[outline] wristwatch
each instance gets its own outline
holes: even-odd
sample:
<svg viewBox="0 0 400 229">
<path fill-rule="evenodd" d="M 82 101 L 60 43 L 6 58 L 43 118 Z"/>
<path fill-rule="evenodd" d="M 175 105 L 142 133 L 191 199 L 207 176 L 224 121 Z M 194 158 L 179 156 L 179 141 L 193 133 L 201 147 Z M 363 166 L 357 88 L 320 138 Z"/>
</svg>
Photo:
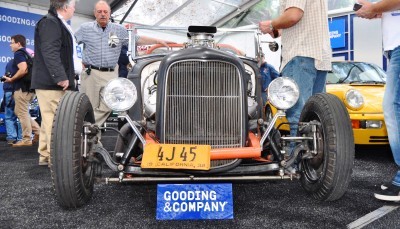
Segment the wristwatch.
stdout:
<svg viewBox="0 0 400 229">
<path fill-rule="evenodd" d="M 276 38 L 280 35 L 279 34 L 278 30 L 275 30 L 272 24 L 272 20 L 269 25 L 269 28 L 273 34 L 274 35 L 271 37 Z"/>
<path fill-rule="evenodd" d="M 269 25 L 269 27 L 270 31 L 274 31 L 274 28 L 272 24 L 272 20 Z"/>
</svg>

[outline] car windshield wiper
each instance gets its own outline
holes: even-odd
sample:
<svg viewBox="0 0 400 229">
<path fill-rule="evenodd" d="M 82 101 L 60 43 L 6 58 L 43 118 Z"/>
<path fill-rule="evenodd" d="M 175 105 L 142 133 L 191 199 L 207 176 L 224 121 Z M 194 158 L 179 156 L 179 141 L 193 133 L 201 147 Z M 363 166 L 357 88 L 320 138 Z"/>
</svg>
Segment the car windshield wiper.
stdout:
<svg viewBox="0 0 400 229">
<path fill-rule="evenodd" d="M 339 84 L 344 83 L 344 81 L 346 81 L 350 76 L 353 69 L 354 68 L 356 67 L 362 71 L 357 65 L 353 64 L 351 65 L 353 65 L 349 70 L 346 76 L 338 81 Z"/>
<path fill-rule="evenodd" d="M 350 81 L 349 84 L 359 83 L 363 83 L 363 81 L 356 80 L 354 81 Z"/>
<path fill-rule="evenodd" d="M 363 81 L 363 83 L 369 84 L 367 83 L 378 84 L 385 84 L 385 82 L 383 81 L 377 81 L 372 80 L 368 81 Z"/>
</svg>

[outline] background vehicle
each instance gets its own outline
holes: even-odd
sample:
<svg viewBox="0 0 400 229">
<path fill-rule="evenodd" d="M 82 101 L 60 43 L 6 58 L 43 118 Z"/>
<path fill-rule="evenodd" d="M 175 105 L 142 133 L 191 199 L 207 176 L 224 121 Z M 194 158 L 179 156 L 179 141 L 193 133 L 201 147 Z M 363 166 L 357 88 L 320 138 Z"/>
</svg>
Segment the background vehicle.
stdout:
<svg viewBox="0 0 400 229">
<path fill-rule="evenodd" d="M 332 70 L 327 77 L 327 92 L 335 95 L 344 102 L 349 113 L 353 129 L 355 144 L 389 144 L 386 127 L 384 121 L 382 104 L 386 80 L 386 74 L 382 69 L 375 65 L 363 62 L 332 62 Z"/>
<path fill-rule="evenodd" d="M 37 99 L 36 97 L 29 105 L 29 112 L 31 116 L 31 117 L 35 119 L 40 126 L 41 123 L 41 118 L 40 111 Z M 4 98 L 0 98 L 0 133 L 6 133 L 5 120 L 5 115 L 4 111 L 5 105 L 3 99 Z"/>
<path fill-rule="evenodd" d="M 230 34 L 225 31 L 218 35 L 216 27 L 190 26 L 189 39 L 184 48 L 175 52 L 132 57 L 133 68 L 127 79 L 121 78 L 113 80 L 104 88 L 104 102 L 117 113 L 120 119 L 126 120 L 126 124 L 119 130 L 114 152 L 107 151 L 99 142 L 100 128 L 94 124 L 93 108 L 84 93 L 68 92 L 60 102 L 54 121 L 51 146 L 52 154 L 50 166 L 57 199 L 60 205 L 67 208 L 74 208 L 84 205 L 92 196 L 95 177 L 99 176 L 102 160 L 116 175 L 105 179 L 105 182 L 130 182 L 141 181 L 184 182 L 222 180 L 277 180 L 298 178 L 305 190 L 318 200 L 332 201 L 342 197 L 350 182 L 354 157 L 354 144 L 349 117 L 345 107 L 334 95 L 318 94 L 310 98 L 302 113 L 299 124 L 301 136 L 281 137 L 274 127 L 275 122 L 286 115 L 284 111 L 296 103 L 299 93 L 296 83 L 287 77 L 280 77 L 272 82 L 269 89 L 270 101 L 279 110 L 271 120 L 265 122 L 261 97 L 260 75 L 256 59 L 260 50 L 256 31 L 248 31 L 256 44 L 252 53 L 246 51 L 246 56 L 241 56 L 218 49 L 217 40 L 224 43 L 237 38 L 227 39 Z M 238 48 L 243 51 L 249 48 Z"/>
<path fill-rule="evenodd" d="M 5 103 L 4 105 L 3 97 L 0 97 L 0 133 L 6 133 L 5 120 L 4 109 Z"/>
<path fill-rule="evenodd" d="M 342 62 L 334 61 L 332 64 L 332 71 L 327 74 L 326 92 L 336 96 L 344 103 L 350 116 L 354 135 L 354 140 L 355 144 L 366 145 L 384 145 L 389 143 L 383 113 L 382 103 L 385 86 L 386 73 L 376 65 L 364 62 Z M 274 109 L 267 105 L 266 112 L 269 113 L 272 109 L 272 114 L 276 114 Z M 281 129 L 288 131 L 288 125 L 281 125 Z M 288 122 L 283 120 L 277 124 Z"/>
</svg>

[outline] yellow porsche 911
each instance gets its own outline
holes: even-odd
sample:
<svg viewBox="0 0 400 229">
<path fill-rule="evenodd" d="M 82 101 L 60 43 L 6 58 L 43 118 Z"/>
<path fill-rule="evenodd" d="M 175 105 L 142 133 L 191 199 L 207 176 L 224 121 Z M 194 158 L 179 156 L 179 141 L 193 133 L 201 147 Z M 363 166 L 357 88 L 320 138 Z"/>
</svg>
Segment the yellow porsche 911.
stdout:
<svg viewBox="0 0 400 229">
<path fill-rule="evenodd" d="M 384 121 L 382 102 L 385 88 L 386 74 L 381 68 L 373 64 L 362 62 L 356 62 L 345 61 L 341 62 L 332 62 L 332 71 L 328 73 L 326 89 L 328 93 L 335 95 L 344 103 L 348 111 L 352 124 L 355 144 L 364 145 L 380 145 L 389 144 L 386 127 Z M 271 112 L 275 115 L 276 109 L 269 104 L 265 107 L 267 116 L 271 117 Z M 279 129 L 284 130 L 289 130 L 289 126 L 280 124 Z M 279 124 L 287 122 L 284 118 Z"/>
</svg>

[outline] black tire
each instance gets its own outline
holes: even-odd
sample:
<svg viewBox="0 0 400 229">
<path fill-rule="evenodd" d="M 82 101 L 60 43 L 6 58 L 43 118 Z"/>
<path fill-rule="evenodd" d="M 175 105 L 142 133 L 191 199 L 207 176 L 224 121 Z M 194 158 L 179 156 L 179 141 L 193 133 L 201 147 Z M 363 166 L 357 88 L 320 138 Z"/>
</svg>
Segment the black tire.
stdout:
<svg viewBox="0 0 400 229">
<path fill-rule="evenodd" d="M 272 110 L 270 106 L 268 105 L 266 105 L 264 111 L 265 111 L 264 114 L 265 115 L 264 120 L 266 120 L 268 122 L 272 121 L 273 117 Z"/>
<path fill-rule="evenodd" d="M 121 158 L 117 158 L 115 154 L 120 152 L 124 152 L 128 149 L 129 145 L 129 141 L 133 138 L 134 134 L 133 130 L 132 129 L 128 123 L 127 123 L 121 128 L 120 129 L 121 136 L 119 135 L 118 135 L 114 149 L 114 152 L 113 159 L 119 163 L 121 162 Z M 138 152 L 141 150 L 138 150 L 138 146 L 136 146 L 132 149 L 134 152 Z M 131 155 L 137 157 L 138 155 L 139 154 L 134 154 L 136 155 Z M 123 137 L 124 135 L 125 140 L 121 137 L 122 134 Z"/>
<path fill-rule="evenodd" d="M 133 134 L 133 131 L 129 124 L 125 124 L 120 130 L 121 135 L 119 135 L 117 137 L 116 143 L 114 149 L 114 151 L 115 153 L 120 152 L 124 152 L 128 147 L 129 142 L 125 142 L 121 136 L 122 135 L 126 139 L 131 139 Z"/>
<path fill-rule="evenodd" d="M 334 95 L 320 93 L 313 96 L 306 103 L 300 118 L 300 122 L 307 122 L 315 120 L 321 123 L 321 126 L 317 128 L 317 135 L 319 140 L 317 142 L 317 156 L 311 159 L 304 159 L 301 163 L 301 183 L 303 187 L 307 192 L 311 193 L 313 197 L 319 200 L 329 201 L 333 201 L 342 197 L 347 190 L 351 177 L 354 160 L 354 140 L 352 128 L 348 113 L 343 103 Z"/>
<path fill-rule="evenodd" d="M 88 202 L 92 197 L 96 167 L 95 163 L 91 162 L 86 158 L 82 157 L 83 153 L 83 126 L 85 122 L 94 123 L 94 118 L 93 109 L 88 98 L 85 94 L 77 92 L 67 92 L 62 98 L 58 106 L 53 122 L 51 142 L 51 151 L 50 168 L 57 201 L 63 208 L 77 208 Z"/>
</svg>

